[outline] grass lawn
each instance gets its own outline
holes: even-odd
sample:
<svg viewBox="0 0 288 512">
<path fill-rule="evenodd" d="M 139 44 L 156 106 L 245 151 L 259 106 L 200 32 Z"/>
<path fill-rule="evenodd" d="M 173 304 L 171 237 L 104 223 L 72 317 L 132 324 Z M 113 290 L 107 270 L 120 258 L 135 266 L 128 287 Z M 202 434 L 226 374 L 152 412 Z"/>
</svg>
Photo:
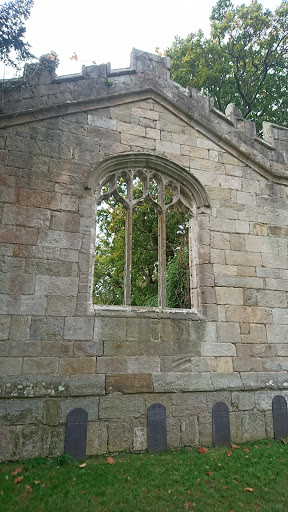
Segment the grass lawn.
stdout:
<svg viewBox="0 0 288 512">
<path fill-rule="evenodd" d="M 288 511 L 288 444 L 268 440 L 237 445 L 231 448 L 203 449 L 186 449 L 154 455 L 150 454 L 121 454 L 108 457 L 102 456 L 87 458 L 84 463 L 71 461 L 64 456 L 56 459 L 38 459 L 15 463 L 0 463 L 0 512 L 24 511 L 31 512 L 131 512 L 145 511 L 162 512 L 166 511 L 223 512 L 257 511 L 266 512 Z"/>
</svg>

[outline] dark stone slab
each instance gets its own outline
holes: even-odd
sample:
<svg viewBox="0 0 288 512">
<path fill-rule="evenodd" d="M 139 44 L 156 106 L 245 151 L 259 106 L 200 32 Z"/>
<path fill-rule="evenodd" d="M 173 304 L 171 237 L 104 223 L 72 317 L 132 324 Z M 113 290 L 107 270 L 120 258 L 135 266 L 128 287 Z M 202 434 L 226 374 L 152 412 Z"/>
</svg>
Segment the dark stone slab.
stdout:
<svg viewBox="0 0 288 512">
<path fill-rule="evenodd" d="M 80 408 L 75 408 L 67 414 L 66 422 L 65 445 L 64 449 L 64 453 L 70 455 L 76 459 L 82 459 L 86 457 L 87 428 L 88 418 L 88 413 L 84 409 Z"/>
<path fill-rule="evenodd" d="M 147 411 L 148 433 L 148 451 L 153 453 L 167 450 L 167 435 L 166 412 L 166 407 L 159 403 L 154 403 L 149 407 Z"/>
<path fill-rule="evenodd" d="M 212 423 L 213 445 L 216 446 L 223 446 L 230 445 L 231 441 L 230 436 L 230 428 L 229 413 L 228 406 L 223 402 L 216 402 L 212 408 Z"/>
<path fill-rule="evenodd" d="M 288 423 L 287 404 L 286 399 L 280 395 L 276 395 L 272 401 L 272 413 L 273 417 L 274 435 L 274 439 L 278 440 L 282 438 L 288 437 Z"/>
</svg>

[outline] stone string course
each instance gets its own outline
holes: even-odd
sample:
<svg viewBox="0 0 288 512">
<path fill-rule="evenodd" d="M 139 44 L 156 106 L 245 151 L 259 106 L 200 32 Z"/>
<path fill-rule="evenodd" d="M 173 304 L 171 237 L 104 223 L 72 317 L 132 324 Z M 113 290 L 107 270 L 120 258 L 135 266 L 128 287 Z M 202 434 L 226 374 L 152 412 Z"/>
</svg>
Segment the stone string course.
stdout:
<svg viewBox="0 0 288 512">
<path fill-rule="evenodd" d="M 21 86 L 1 86 L 0 143 L 0 457 L 4 460 L 63 453 L 66 414 L 75 406 L 88 410 L 88 454 L 147 449 L 147 406 L 160 401 L 167 409 L 168 446 L 172 448 L 186 445 L 209 444 L 212 440 L 212 405 L 220 399 L 229 407 L 232 441 L 272 437 L 272 399 L 278 393 L 288 398 L 288 236 L 288 129 L 265 122 L 263 140 L 257 137 L 254 124 L 244 119 L 237 108 L 229 104 L 225 116 L 214 108 L 213 103 L 196 91 L 183 89 L 170 80 L 168 59 L 133 50 L 130 69 L 112 70 L 110 65 L 84 67 L 81 74 L 58 78 L 51 72 L 43 72 Z M 93 308 L 91 297 L 93 254 L 95 239 L 95 198 L 87 183 L 92 168 L 109 156 L 139 152 L 167 158 L 198 179 L 208 194 L 209 206 L 198 210 L 194 232 L 200 310 L 183 311 Z"/>
</svg>

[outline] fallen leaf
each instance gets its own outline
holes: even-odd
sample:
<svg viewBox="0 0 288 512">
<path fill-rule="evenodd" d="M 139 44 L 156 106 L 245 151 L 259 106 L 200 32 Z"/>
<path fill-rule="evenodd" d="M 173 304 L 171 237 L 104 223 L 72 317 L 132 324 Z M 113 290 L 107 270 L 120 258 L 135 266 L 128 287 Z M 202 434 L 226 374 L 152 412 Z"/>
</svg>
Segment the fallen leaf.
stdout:
<svg viewBox="0 0 288 512">
<path fill-rule="evenodd" d="M 227 453 L 228 457 L 232 456 L 233 454 L 233 452 L 232 451 L 228 451 Z"/>
<path fill-rule="evenodd" d="M 187 494 L 191 495 L 191 491 L 189 490 L 188 489 Z"/>
<path fill-rule="evenodd" d="M 243 491 L 247 491 L 252 492 L 255 490 L 253 488 L 247 487 L 243 489 L 245 490 Z"/>
<path fill-rule="evenodd" d="M 210 476 L 213 474 L 212 471 L 208 471 L 206 474 Z"/>
<path fill-rule="evenodd" d="M 77 479 L 75 477 L 71 480 L 75 482 Z"/>
<path fill-rule="evenodd" d="M 286 445 L 287 445 L 287 442 L 282 438 L 281 437 L 281 442 Z"/>
<path fill-rule="evenodd" d="M 201 478 L 199 478 L 198 477 L 197 482 L 199 482 L 203 479 Z"/>
<path fill-rule="evenodd" d="M 111 457 L 107 457 L 106 459 L 106 463 L 111 464 L 115 464 L 115 462 L 113 458 Z"/>
<path fill-rule="evenodd" d="M 228 489 L 228 486 L 223 486 L 223 489 Z"/>
<path fill-rule="evenodd" d="M 40 481 L 34 480 L 34 484 L 36 485 L 40 483 Z"/>
<path fill-rule="evenodd" d="M 255 445 L 255 449 L 259 449 L 259 446 Z"/>
<path fill-rule="evenodd" d="M 81 494 L 83 494 L 87 491 L 83 490 L 82 489 Z"/>
<path fill-rule="evenodd" d="M 23 481 L 24 476 L 20 476 L 14 479 L 14 483 L 19 483 L 22 479 Z"/>
<path fill-rule="evenodd" d="M 2 490 L 0 492 L 1 497 L 2 495 L 3 497 L 3 493 L 4 494 Z"/>
<path fill-rule="evenodd" d="M 231 447 L 232 450 L 237 449 L 239 449 L 239 446 L 237 445 L 232 444 Z"/>
<path fill-rule="evenodd" d="M 197 451 L 199 453 L 204 453 L 208 452 L 208 449 L 204 447 L 199 447 Z"/>
<path fill-rule="evenodd" d="M 28 485 L 25 485 L 25 489 L 29 491 L 30 493 L 32 491 L 32 487 Z"/>
<path fill-rule="evenodd" d="M 83 463 L 78 466 L 81 468 L 82 468 L 86 467 L 86 463 Z"/>
<path fill-rule="evenodd" d="M 247 453 L 248 452 L 250 451 L 249 448 L 244 448 L 243 451 Z"/>
<path fill-rule="evenodd" d="M 168 494 L 171 494 L 172 492 L 172 490 L 168 490 Z"/>
<path fill-rule="evenodd" d="M 238 484 L 238 481 L 236 480 L 233 481 L 235 482 L 233 483 Z"/>
<path fill-rule="evenodd" d="M 16 475 L 23 470 L 21 469 L 23 468 L 16 468 L 11 474 L 11 476 L 15 476 Z"/>
</svg>

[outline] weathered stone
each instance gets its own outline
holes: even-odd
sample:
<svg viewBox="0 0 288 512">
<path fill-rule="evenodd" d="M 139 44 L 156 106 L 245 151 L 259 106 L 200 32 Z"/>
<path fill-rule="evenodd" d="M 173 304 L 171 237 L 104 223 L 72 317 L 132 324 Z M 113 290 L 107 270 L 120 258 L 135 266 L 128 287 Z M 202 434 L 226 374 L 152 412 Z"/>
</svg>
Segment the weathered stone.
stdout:
<svg viewBox="0 0 288 512">
<path fill-rule="evenodd" d="M 88 415 L 88 421 L 94 421 L 98 419 L 99 398 L 90 396 L 88 397 L 62 399 L 60 403 L 59 416 L 59 422 L 62 423 L 66 421 L 66 417 L 69 411 L 79 408 L 80 406 L 87 411 Z"/>
<path fill-rule="evenodd" d="M 59 361 L 59 373 L 63 375 L 91 374 L 95 374 L 96 361 L 96 357 L 75 357 L 73 358 L 64 358 Z"/>
<path fill-rule="evenodd" d="M 122 375 L 107 375 L 106 380 L 106 392 L 109 393 L 113 392 L 132 393 L 142 393 L 153 392 L 152 375 L 149 373 L 136 373 L 138 374 Z"/>
<path fill-rule="evenodd" d="M 85 340 L 91 340 L 93 337 L 93 327 L 94 319 L 90 317 L 74 317 L 68 318 L 68 316 L 65 320 L 64 335 L 64 339 Z"/>
<path fill-rule="evenodd" d="M 169 392 L 192 391 L 204 391 L 213 389 L 211 382 L 209 373 L 198 373 L 194 375 L 186 372 L 180 373 L 175 372 L 171 373 L 167 373 L 157 374 L 158 373 L 153 374 L 153 378 L 154 392 L 158 393 L 161 392 Z"/>
<path fill-rule="evenodd" d="M 145 413 L 145 402 L 143 397 L 139 396 L 128 396 L 122 395 L 118 393 L 114 393 L 101 398 L 100 399 L 99 419 L 118 418 L 137 418 Z"/>
<path fill-rule="evenodd" d="M 107 423 L 100 421 L 90 422 L 90 420 L 88 424 L 87 441 L 87 448 L 86 452 L 88 456 L 93 455 L 102 454 L 107 452 L 108 435 L 107 428 Z"/>
</svg>

